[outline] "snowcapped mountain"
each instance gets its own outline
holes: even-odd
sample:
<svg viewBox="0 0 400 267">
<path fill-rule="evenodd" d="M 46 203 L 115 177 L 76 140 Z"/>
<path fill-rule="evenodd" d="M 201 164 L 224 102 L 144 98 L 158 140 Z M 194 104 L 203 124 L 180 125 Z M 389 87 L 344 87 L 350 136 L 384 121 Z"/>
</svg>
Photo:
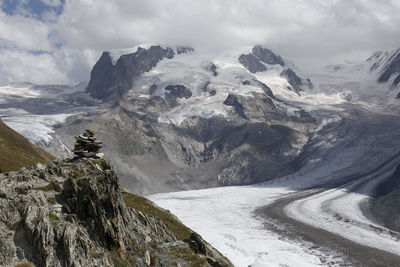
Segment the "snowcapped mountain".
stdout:
<svg viewBox="0 0 400 267">
<path fill-rule="evenodd" d="M 105 151 L 119 170 L 122 178 L 139 192 L 154 192 L 193 188 L 201 188 L 220 185 L 245 184 L 263 181 L 295 170 L 293 163 L 308 138 L 308 134 L 316 125 L 316 121 L 302 108 L 284 99 L 299 99 L 313 91 L 311 81 L 299 77 L 280 57 L 269 50 L 260 46 L 217 54 L 201 52 L 189 47 L 168 48 L 155 45 L 126 50 L 104 52 L 92 70 L 87 92 L 94 98 L 100 99 L 103 104 L 89 113 L 69 117 L 66 122 L 56 128 L 54 136 L 62 140 L 71 140 L 72 136 L 86 128 L 94 129 L 105 143 Z M 254 58 L 263 67 L 262 71 L 251 71 L 249 63 L 240 58 Z M 53 153 L 62 156 L 58 142 L 51 142 L 48 148 Z M 345 101 L 341 98 L 327 96 L 332 102 Z M 64 143 L 68 148 L 73 144 Z"/>
<path fill-rule="evenodd" d="M 374 100 L 371 100 L 371 97 L 375 99 L 380 98 L 378 105 L 385 103 L 398 103 L 390 99 L 398 98 L 400 91 L 400 48 L 389 51 L 380 51 L 376 52 L 365 61 L 357 62 L 350 62 L 343 64 L 328 65 L 321 69 L 309 75 L 319 86 L 323 92 L 341 91 L 351 93 L 356 99 L 373 104 Z"/>
</svg>

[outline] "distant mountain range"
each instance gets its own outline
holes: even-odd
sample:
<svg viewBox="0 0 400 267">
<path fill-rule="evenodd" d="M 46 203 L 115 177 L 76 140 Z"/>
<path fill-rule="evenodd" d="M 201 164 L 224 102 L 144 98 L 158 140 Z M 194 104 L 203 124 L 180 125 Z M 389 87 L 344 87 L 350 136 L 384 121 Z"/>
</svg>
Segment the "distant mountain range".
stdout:
<svg viewBox="0 0 400 267">
<path fill-rule="evenodd" d="M 277 55 L 270 50 L 259 46 L 254 47 L 248 54 L 229 53 L 218 55 L 201 54 L 191 47 L 165 48 L 158 46 L 147 46 L 129 54 L 117 52 L 104 52 L 93 68 L 87 91 L 92 97 L 100 99 L 103 103 L 96 111 L 71 117 L 56 129 L 56 135 L 69 147 L 66 140 L 86 127 L 93 128 L 105 143 L 105 150 L 118 170 L 124 182 L 138 192 L 146 193 L 223 185 L 248 184 L 267 180 L 294 170 L 293 162 L 307 140 L 307 135 L 316 125 L 311 116 L 302 109 L 284 101 L 274 94 L 266 83 L 273 79 L 275 88 L 297 97 L 313 87 L 311 81 L 300 77 Z M 62 157 L 57 142 L 52 142 L 48 150 Z"/>
<path fill-rule="evenodd" d="M 200 188 L 223 185 L 249 184 L 263 181 L 295 171 L 301 164 L 301 151 L 308 141 L 310 134 L 318 127 L 318 123 L 308 111 L 313 102 L 327 101 L 330 105 L 354 101 L 373 101 L 371 95 L 395 100 L 398 88 L 397 79 L 400 74 L 397 65 L 399 51 L 377 52 L 365 62 L 328 66 L 316 74 L 311 73 L 308 79 L 301 67 L 295 66 L 269 49 L 261 46 L 216 54 L 200 52 L 191 47 L 183 46 L 173 48 L 156 45 L 147 45 L 124 50 L 105 51 L 93 68 L 88 86 L 80 85 L 76 87 L 28 86 L 24 90 L 42 93 L 27 97 L 23 92 L 14 98 L 8 94 L 4 120 L 58 157 L 69 157 L 73 136 L 87 128 L 93 128 L 105 143 L 105 150 L 119 172 L 123 181 L 137 192 L 149 193 L 191 188 Z M 30 131 L 20 120 L 23 116 L 33 117 L 35 131 Z M 29 114 L 21 115 L 15 108 L 21 109 L 22 105 L 29 108 Z M 52 111 L 47 115 L 44 107 L 38 110 L 46 98 L 46 109 Z"/>
</svg>

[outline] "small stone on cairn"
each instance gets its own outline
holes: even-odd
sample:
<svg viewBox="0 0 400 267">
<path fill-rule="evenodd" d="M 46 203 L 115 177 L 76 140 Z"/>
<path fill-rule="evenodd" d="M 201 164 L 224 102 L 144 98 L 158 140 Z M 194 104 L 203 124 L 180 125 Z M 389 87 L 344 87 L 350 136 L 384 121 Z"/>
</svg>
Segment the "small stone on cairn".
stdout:
<svg viewBox="0 0 400 267">
<path fill-rule="evenodd" d="M 75 137 L 76 141 L 73 152 L 76 158 L 101 158 L 105 155 L 101 152 L 101 146 L 102 142 L 96 141 L 96 139 L 94 136 L 94 131 L 90 130 L 86 130 L 83 134 Z"/>
</svg>

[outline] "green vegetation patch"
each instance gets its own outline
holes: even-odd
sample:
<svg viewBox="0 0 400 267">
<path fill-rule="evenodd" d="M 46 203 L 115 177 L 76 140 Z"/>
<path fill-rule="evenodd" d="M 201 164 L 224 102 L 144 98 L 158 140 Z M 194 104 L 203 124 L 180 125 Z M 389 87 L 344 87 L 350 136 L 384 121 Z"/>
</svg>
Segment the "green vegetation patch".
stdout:
<svg viewBox="0 0 400 267">
<path fill-rule="evenodd" d="M 186 247 L 177 247 L 171 250 L 171 255 L 178 258 L 184 259 L 190 262 L 189 267 L 200 267 L 207 266 L 207 262 L 205 258 L 201 257 L 196 254 L 194 254 L 192 250 L 190 248 Z"/>
<path fill-rule="evenodd" d="M 140 211 L 145 214 L 158 218 L 168 225 L 174 233 L 178 240 L 182 240 L 189 239 L 192 231 L 178 220 L 174 215 L 169 212 L 158 207 L 153 203 L 145 198 L 129 192 L 123 192 L 122 195 L 125 202 L 128 207 L 133 208 Z"/>
<path fill-rule="evenodd" d="M 115 249 L 107 253 L 108 258 L 113 262 L 114 267 L 132 267 L 136 266 L 137 259 L 136 258 L 133 254 L 128 252 L 125 254 L 125 258 L 122 258 L 119 252 Z"/>
<path fill-rule="evenodd" d="M 13 266 L 16 267 L 34 267 L 35 265 L 29 262 L 20 262 L 18 263 L 17 263 Z"/>
<path fill-rule="evenodd" d="M 48 162 L 55 159 L 52 155 L 42 150 L 38 147 L 32 144 L 26 139 L 10 128 L 0 120 L 0 171 L 5 172 L 16 171 L 23 167 L 28 167 L 33 165 L 39 162 L 44 163 Z"/>
<path fill-rule="evenodd" d="M 98 259 L 104 257 L 104 252 L 99 251 L 101 252 L 95 251 L 90 251 L 89 253 L 92 258 Z"/>
<path fill-rule="evenodd" d="M 51 182 L 45 186 L 39 187 L 35 189 L 39 190 L 44 191 L 46 192 L 49 191 L 53 191 L 54 189 L 54 184 L 55 183 Z"/>
<path fill-rule="evenodd" d="M 56 204 L 56 198 L 54 197 L 49 197 L 47 200 L 48 202 L 52 204 Z"/>
<path fill-rule="evenodd" d="M 49 218 L 54 221 L 58 221 L 59 219 L 56 214 L 55 214 L 51 212 L 49 212 Z"/>
</svg>

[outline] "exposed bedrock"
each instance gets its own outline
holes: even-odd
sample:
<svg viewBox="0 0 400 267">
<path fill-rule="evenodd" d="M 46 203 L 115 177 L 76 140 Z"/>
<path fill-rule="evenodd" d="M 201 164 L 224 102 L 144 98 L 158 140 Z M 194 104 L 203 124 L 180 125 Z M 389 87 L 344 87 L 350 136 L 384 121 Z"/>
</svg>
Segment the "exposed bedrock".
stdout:
<svg viewBox="0 0 400 267">
<path fill-rule="evenodd" d="M 386 82 L 390 79 L 392 75 L 395 75 L 400 73 L 400 51 L 394 58 L 390 60 L 389 64 L 386 66 L 385 67 L 381 75 L 379 76 L 378 81 L 379 82 Z M 396 85 L 398 82 L 397 80 L 397 82 Z"/>
<path fill-rule="evenodd" d="M 239 56 L 238 61 L 247 69 L 252 73 L 261 72 L 262 72 L 267 70 L 267 67 L 260 62 L 260 59 L 251 54 L 243 54 Z"/>
<path fill-rule="evenodd" d="M 191 97 L 192 95 L 192 93 L 190 89 L 183 85 L 178 85 L 169 85 L 165 87 L 165 98 L 170 101 L 174 102 L 178 99 L 181 98 L 185 98 L 187 99 Z"/>
<path fill-rule="evenodd" d="M 107 98 L 113 94 L 122 94 L 132 87 L 132 80 L 139 75 L 150 70 L 157 65 L 158 62 L 165 58 L 172 58 L 174 55 L 174 51 L 170 48 L 163 48 L 159 46 L 151 46 L 150 48 L 146 49 L 138 47 L 137 52 L 131 54 L 123 55 L 118 59 L 115 65 L 113 65 L 111 57 L 108 52 L 104 52 L 91 71 L 91 76 L 87 90 L 93 97 L 101 99 Z"/>
<path fill-rule="evenodd" d="M 292 69 L 289 68 L 284 70 L 280 73 L 280 76 L 286 78 L 291 87 L 290 89 L 298 93 L 306 88 L 311 89 L 313 86 L 310 80 L 308 79 L 303 79 L 298 76 Z"/>
<path fill-rule="evenodd" d="M 256 45 L 252 50 L 252 54 L 258 58 L 263 62 L 267 64 L 273 65 L 277 64 L 283 66 L 285 65 L 283 60 L 281 57 L 281 56 L 275 54 L 270 50 L 259 45 Z"/>
<path fill-rule="evenodd" d="M 119 180 L 114 170 L 106 159 L 76 158 L 52 162 L 46 166 L 42 164 L 15 172 L 0 175 L 1 196 L 0 201 L 0 266 L 7 266 L 73 266 L 165 266 L 187 266 L 196 263 L 206 266 L 232 266 L 228 260 L 195 233 L 181 223 L 176 217 L 145 199 L 120 188 Z"/>
</svg>

